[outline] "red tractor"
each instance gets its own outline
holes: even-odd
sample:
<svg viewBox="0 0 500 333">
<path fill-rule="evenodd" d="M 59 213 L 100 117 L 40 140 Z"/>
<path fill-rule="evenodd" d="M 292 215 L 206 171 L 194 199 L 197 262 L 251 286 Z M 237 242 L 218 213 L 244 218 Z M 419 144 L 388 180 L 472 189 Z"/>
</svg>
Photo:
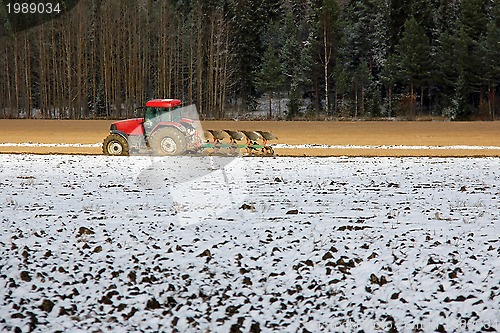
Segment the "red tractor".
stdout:
<svg viewBox="0 0 500 333">
<path fill-rule="evenodd" d="M 130 119 L 114 122 L 110 127 L 110 133 L 105 139 L 103 143 L 103 153 L 107 155 L 128 155 L 133 151 L 137 151 L 152 150 L 153 153 L 159 155 L 182 155 L 188 150 L 197 150 L 201 145 L 200 138 L 194 124 L 195 123 L 192 119 L 183 118 L 181 107 L 181 101 L 177 99 L 155 99 L 147 102 L 145 107 L 138 108 L 137 111 L 143 111 L 143 117 Z"/>
<path fill-rule="evenodd" d="M 237 154 L 242 150 L 246 150 L 249 155 L 260 151 L 267 155 L 274 155 L 273 147 L 267 146 L 267 141 L 277 139 L 271 132 L 255 131 L 212 130 L 202 131 L 200 123 L 187 117 L 197 118 L 196 110 L 188 107 L 181 107 L 181 101 L 177 99 L 155 99 L 147 102 L 145 106 L 135 110 L 143 113 L 143 117 L 118 121 L 111 124 L 110 133 L 104 140 L 102 148 L 105 155 L 128 155 L 132 152 L 140 153 L 145 152 L 167 156 L 182 155 L 188 152 L 199 152 L 205 149 L 210 149 L 216 154 L 224 150 L 228 151 L 231 155 Z M 237 143 L 237 141 L 245 141 L 245 143 Z M 213 141 L 208 140 L 211 136 Z"/>
</svg>

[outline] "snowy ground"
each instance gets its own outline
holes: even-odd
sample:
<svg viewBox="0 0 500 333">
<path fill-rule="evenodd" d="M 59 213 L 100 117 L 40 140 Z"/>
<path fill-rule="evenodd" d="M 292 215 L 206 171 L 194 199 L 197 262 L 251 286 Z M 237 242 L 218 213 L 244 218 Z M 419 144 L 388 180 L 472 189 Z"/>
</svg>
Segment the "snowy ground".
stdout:
<svg viewBox="0 0 500 333">
<path fill-rule="evenodd" d="M 122 332 L 141 331 L 216 332 L 390 332 L 429 332 L 500 331 L 500 159 L 378 158 L 220 158 L 183 157 L 166 159 L 135 157 L 0 155 L 0 291 L 0 331 L 21 331 Z"/>
</svg>

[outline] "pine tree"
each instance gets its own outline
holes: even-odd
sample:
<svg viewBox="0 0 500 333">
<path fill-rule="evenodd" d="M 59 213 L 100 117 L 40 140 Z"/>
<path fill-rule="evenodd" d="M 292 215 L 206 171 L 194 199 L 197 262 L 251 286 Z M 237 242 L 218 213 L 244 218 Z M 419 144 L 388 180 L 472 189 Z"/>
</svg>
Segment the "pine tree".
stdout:
<svg viewBox="0 0 500 333">
<path fill-rule="evenodd" d="M 428 39 L 423 28 L 422 28 L 413 17 L 405 22 L 405 29 L 402 37 L 397 47 L 397 53 L 398 65 L 401 77 L 405 83 L 409 85 L 409 90 L 411 103 L 409 112 L 411 116 L 415 115 L 416 94 L 415 89 L 417 86 L 421 88 L 421 101 L 420 106 L 422 107 L 424 85 L 429 82 L 431 65 L 430 59 L 431 55 L 431 51 Z"/>
<path fill-rule="evenodd" d="M 284 40 L 280 52 L 280 57 L 283 63 L 283 69 L 285 77 L 285 82 L 289 91 L 291 86 L 292 82 L 297 81 L 296 77 L 298 72 L 297 65 L 300 58 L 300 45 L 299 32 L 295 15 L 292 10 L 291 6 L 284 6 L 285 15 L 283 25 Z"/>
<path fill-rule="evenodd" d="M 433 12 L 435 8 L 431 2 L 431 0 L 418 0 L 413 2 L 411 6 L 411 14 L 423 29 L 428 37 L 431 37 L 436 30 L 435 26 L 435 22 Z"/>
<path fill-rule="evenodd" d="M 6 8 L 3 2 L 3 0 L 0 0 L 0 38 L 1 38 L 9 34 L 10 34 L 10 27 L 8 23 L 7 13 L 6 12 Z"/>
<path fill-rule="evenodd" d="M 486 37 L 488 21 L 485 4 L 486 0 L 462 0 L 462 4 L 459 23 L 459 27 L 461 31 L 466 48 L 463 61 L 464 65 L 464 71 L 463 75 L 464 81 L 465 101 L 469 106 L 467 110 L 467 115 L 478 110 L 484 102 L 483 97 L 484 84 L 486 80 L 485 76 L 488 70 L 483 58 L 486 53 L 484 41 Z"/>
<path fill-rule="evenodd" d="M 389 10 L 388 21 L 388 35 L 389 47 L 392 53 L 395 51 L 395 48 L 403 34 L 405 22 L 408 20 L 411 14 L 411 7 L 412 1 L 404 0 L 389 0 L 389 5 L 388 12 Z"/>
<path fill-rule="evenodd" d="M 237 63 L 238 93 L 242 99 L 243 108 L 247 110 L 253 110 L 257 107 L 256 90 L 254 75 L 261 62 L 261 57 L 264 50 L 262 41 L 262 37 L 273 14 L 273 10 L 276 11 L 276 1 L 270 1 L 265 3 L 255 0 L 240 1 L 232 0 L 229 5 L 232 15 L 232 19 L 234 31 L 233 37 L 237 42 L 235 45 L 235 55 Z"/>
<path fill-rule="evenodd" d="M 386 40 L 387 13 L 382 10 L 383 4 L 380 0 L 368 0 L 366 1 L 351 1 L 349 5 L 346 9 L 347 30 L 346 35 L 346 46 L 347 50 L 344 51 L 346 59 L 350 59 L 350 66 L 353 71 L 362 62 L 369 63 L 370 75 L 377 75 L 380 71 L 383 61 L 388 51 Z"/>
<path fill-rule="evenodd" d="M 356 99 L 355 97 L 356 102 L 355 109 L 355 117 L 359 116 L 358 115 L 358 109 L 361 113 L 361 117 L 365 115 L 365 101 L 366 92 L 371 80 L 371 76 L 370 72 L 369 67 L 364 61 L 357 66 L 354 76 L 355 92 Z"/>
<path fill-rule="evenodd" d="M 345 116 L 349 116 L 349 111 L 348 104 L 345 100 L 347 94 L 349 93 L 351 85 L 350 78 L 344 66 L 339 62 L 337 62 L 334 72 L 335 86 L 335 105 L 334 112 L 336 113 L 340 111 L 340 115 Z"/>
<path fill-rule="evenodd" d="M 433 14 L 433 18 L 436 23 L 436 31 L 437 33 L 435 37 L 439 40 L 439 34 L 446 33 L 452 33 L 456 31 L 459 17 L 459 7 L 460 3 L 459 1 L 439 0 L 439 4 L 436 5 Z"/>
<path fill-rule="evenodd" d="M 500 26 L 496 26 L 495 22 L 491 21 L 488 26 L 484 49 L 485 49 L 484 60 L 487 72 L 485 76 L 488 83 L 488 109 L 491 119 L 494 120 L 497 113 L 495 108 L 496 106 L 496 90 L 500 83 Z"/>
<path fill-rule="evenodd" d="M 397 60 L 395 55 L 390 55 L 386 61 L 384 66 L 380 77 L 382 84 L 386 87 L 387 91 L 387 116 L 392 117 L 393 115 L 393 108 L 392 104 L 393 96 L 393 90 L 395 85 L 398 80 Z"/>
<path fill-rule="evenodd" d="M 269 109 L 268 118 L 272 118 L 272 103 L 273 95 L 280 92 L 283 87 L 284 78 L 282 72 L 281 64 L 275 50 L 272 45 L 269 45 L 264 55 L 263 59 L 263 63 L 260 70 L 256 76 L 256 84 L 260 91 L 268 94 L 269 104 Z"/>
<path fill-rule="evenodd" d="M 302 95 L 309 96 L 314 104 L 315 112 L 319 113 L 320 108 L 319 95 L 316 83 L 317 81 L 317 60 L 315 56 L 318 49 L 318 42 L 315 27 L 313 23 L 317 20 L 315 9 L 310 2 L 300 5 L 295 2 L 285 1 L 282 8 L 284 17 L 283 29 L 284 35 L 284 42 L 280 54 L 283 64 L 284 77 L 289 99 L 287 117 L 289 119 L 297 116 L 300 110 Z"/>
<path fill-rule="evenodd" d="M 467 118 L 469 111 L 467 105 L 467 95 L 465 73 L 467 65 L 469 39 L 463 28 L 452 34 L 444 33 L 440 36 L 441 44 L 439 50 L 439 69 L 440 67 L 439 83 L 443 92 L 443 96 L 444 100 L 442 104 L 444 115 L 454 120 Z"/>
</svg>

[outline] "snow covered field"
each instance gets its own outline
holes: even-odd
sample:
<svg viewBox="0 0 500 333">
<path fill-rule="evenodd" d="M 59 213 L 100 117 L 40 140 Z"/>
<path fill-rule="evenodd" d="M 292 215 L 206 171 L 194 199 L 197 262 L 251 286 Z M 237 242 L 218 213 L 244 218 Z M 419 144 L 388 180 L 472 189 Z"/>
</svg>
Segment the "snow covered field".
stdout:
<svg viewBox="0 0 500 333">
<path fill-rule="evenodd" d="M 0 155 L 0 331 L 130 332 L 135 331 L 223 332 L 413 332 L 500 331 L 500 158 L 258 158 L 186 157 L 174 158 L 37 155 L 5 155 Z"/>
</svg>

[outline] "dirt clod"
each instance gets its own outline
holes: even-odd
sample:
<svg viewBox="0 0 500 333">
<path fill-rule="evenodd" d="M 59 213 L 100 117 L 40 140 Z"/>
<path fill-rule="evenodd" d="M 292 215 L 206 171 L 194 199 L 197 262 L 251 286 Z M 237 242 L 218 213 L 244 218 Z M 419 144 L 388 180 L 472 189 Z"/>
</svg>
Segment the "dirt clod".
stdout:
<svg viewBox="0 0 500 333">
<path fill-rule="evenodd" d="M 48 313 L 51 312 L 55 304 L 55 303 L 50 300 L 46 299 L 45 298 L 40 306 L 40 309 Z"/>
<path fill-rule="evenodd" d="M 20 276 L 21 280 L 22 280 L 26 282 L 30 282 L 32 280 L 30 275 L 29 272 L 25 271 L 22 271 L 20 274 Z"/>
<path fill-rule="evenodd" d="M 155 298 L 151 298 L 153 299 L 148 300 L 146 305 L 146 309 L 151 309 L 149 310 L 158 309 L 162 306 L 161 305 Z"/>
<path fill-rule="evenodd" d="M 250 205 L 245 203 L 239 208 L 242 210 L 253 210 L 251 211 L 255 210 L 255 207 L 252 205 Z"/>
<path fill-rule="evenodd" d="M 77 236 L 88 235 L 93 235 L 96 233 L 90 229 L 86 227 L 81 226 L 78 230 Z"/>
</svg>

